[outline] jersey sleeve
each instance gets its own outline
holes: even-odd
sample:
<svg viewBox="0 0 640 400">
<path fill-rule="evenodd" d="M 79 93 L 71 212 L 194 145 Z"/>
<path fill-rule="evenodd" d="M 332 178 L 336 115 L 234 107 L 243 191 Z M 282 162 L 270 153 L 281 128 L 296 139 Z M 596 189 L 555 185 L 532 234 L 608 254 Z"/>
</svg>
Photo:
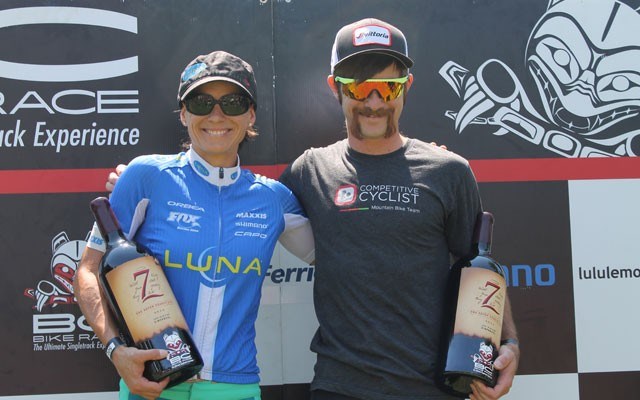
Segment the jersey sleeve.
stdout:
<svg viewBox="0 0 640 400">
<path fill-rule="evenodd" d="M 129 164 L 118 180 L 110 199 L 111 206 L 122 229 L 128 239 L 133 239 L 138 229 L 144 221 L 147 207 L 149 203 L 150 188 L 148 183 L 153 181 L 153 173 L 157 169 L 145 162 L 147 157 L 143 156 L 135 159 Z M 94 222 L 89 239 L 87 241 L 87 246 L 93 249 L 104 252 L 106 248 L 105 242 L 96 224 Z"/>
</svg>

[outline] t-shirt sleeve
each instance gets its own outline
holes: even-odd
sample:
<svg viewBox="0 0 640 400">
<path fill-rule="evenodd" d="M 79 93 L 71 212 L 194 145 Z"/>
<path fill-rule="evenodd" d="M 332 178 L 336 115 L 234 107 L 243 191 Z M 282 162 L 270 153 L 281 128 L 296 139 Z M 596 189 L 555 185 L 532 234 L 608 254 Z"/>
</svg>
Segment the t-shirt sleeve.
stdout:
<svg viewBox="0 0 640 400">
<path fill-rule="evenodd" d="M 282 183 L 288 188 L 296 195 L 298 199 L 301 199 L 303 194 L 302 190 L 303 182 L 303 175 L 304 165 L 307 154 L 310 150 L 307 150 L 285 169 L 278 180 Z"/>
<path fill-rule="evenodd" d="M 446 233 L 448 245 L 451 254 L 458 258 L 467 255 L 471 249 L 473 231 L 478 214 L 482 212 L 482 207 L 480 195 L 475 177 L 467 162 L 466 166 L 459 175 L 455 189 L 454 204 L 447 218 L 446 225 Z"/>
</svg>

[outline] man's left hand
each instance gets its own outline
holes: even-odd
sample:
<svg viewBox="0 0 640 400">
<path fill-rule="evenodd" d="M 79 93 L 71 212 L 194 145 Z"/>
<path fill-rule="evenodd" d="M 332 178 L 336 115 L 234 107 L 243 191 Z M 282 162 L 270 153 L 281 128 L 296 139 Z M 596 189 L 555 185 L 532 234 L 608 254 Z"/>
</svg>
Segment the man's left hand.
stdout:
<svg viewBox="0 0 640 400">
<path fill-rule="evenodd" d="M 471 386 L 473 391 L 469 399 L 472 400 L 496 400 L 505 395 L 509 392 L 519 363 L 520 351 L 518 345 L 514 344 L 505 344 L 500 347 L 498 358 L 494 361 L 494 366 L 499 372 L 497 383 L 494 388 L 489 387 L 479 380 L 474 380 Z"/>
</svg>

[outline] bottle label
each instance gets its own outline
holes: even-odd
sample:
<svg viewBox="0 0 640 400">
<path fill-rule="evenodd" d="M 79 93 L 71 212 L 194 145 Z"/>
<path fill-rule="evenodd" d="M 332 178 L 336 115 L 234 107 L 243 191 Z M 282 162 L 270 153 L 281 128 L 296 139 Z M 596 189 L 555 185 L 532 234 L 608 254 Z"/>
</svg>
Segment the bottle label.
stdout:
<svg viewBox="0 0 640 400">
<path fill-rule="evenodd" d="M 173 327 L 188 330 L 187 324 L 161 267 L 152 256 L 144 256 L 124 263 L 107 273 L 106 278 L 128 328 L 135 343 L 148 339 L 168 328 Z"/>
<path fill-rule="evenodd" d="M 503 317 L 503 312 L 506 293 L 506 281 L 501 275 L 488 269 L 480 268 L 463 268 L 461 272 L 459 293 L 454 330 L 454 334 L 460 334 L 488 339 L 496 348 L 500 342 Z"/>
</svg>

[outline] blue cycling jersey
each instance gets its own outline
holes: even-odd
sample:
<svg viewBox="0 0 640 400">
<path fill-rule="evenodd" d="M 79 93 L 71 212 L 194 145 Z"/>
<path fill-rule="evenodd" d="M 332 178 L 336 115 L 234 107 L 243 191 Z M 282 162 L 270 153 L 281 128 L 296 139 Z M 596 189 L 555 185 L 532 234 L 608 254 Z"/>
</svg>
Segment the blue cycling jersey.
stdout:
<svg viewBox="0 0 640 400">
<path fill-rule="evenodd" d="M 276 181 L 239 168 L 219 168 L 210 166 L 192 150 L 185 153 L 167 156 L 152 155 L 139 157 L 132 161 L 119 180 L 111 197 L 112 207 L 126 233 L 139 218 L 135 215 L 141 204 L 146 204 L 146 214 L 133 239 L 158 259 L 165 272 L 205 362 L 201 377 L 219 382 L 236 383 L 254 383 L 259 381 L 255 342 L 255 323 L 260 302 L 262 283 L 268 268 L 277 239 L 284 230 L 289 216 L 302 216 L 302 208 L 290 190 Z"/>
</svg>

